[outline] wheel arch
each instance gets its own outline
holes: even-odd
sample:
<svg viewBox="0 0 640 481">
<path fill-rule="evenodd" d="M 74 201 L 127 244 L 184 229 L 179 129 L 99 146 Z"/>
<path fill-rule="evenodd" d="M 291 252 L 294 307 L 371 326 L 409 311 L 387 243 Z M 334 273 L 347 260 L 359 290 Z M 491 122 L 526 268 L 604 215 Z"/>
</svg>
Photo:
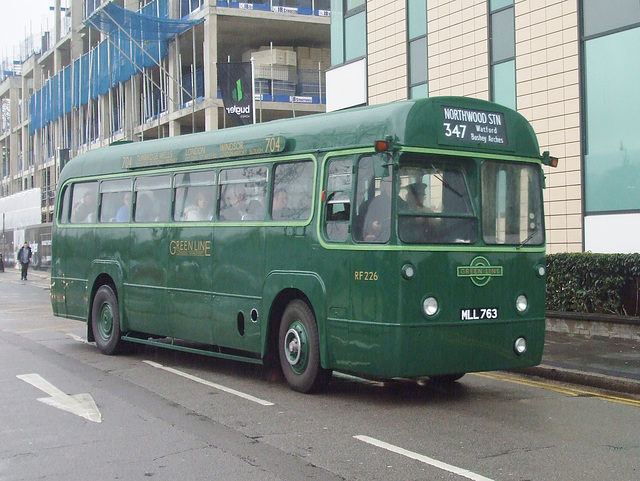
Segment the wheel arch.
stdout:
<svg viewBox="0 0 640 481">
<path fill-rule="evenodd" d="M 263 358 L 266 364 L 271 366 L 279 364 L 278 353 L 278 336 L 280 321 L 288 304 L 294 300 L 301 300 L 307 304 L 315 317 L 319 336 L 319 344 L 321 364 L 323 368 L 330 368 L 326 365 L 328 358 L 327 342 L 325 334 L 326 306 L 326 291 L 324 281 L 314 272 L 278 272 L 269 274 L 265 282 L 263 299 L 268 307 L 268 319 L 263 334 L 264 344 Z"/>
<path fill-rule="evenodd" d="M 90 343 L 95 341 L 92 329 L 92 321 L 91 317 L 92 308 L 96 293 L 101 286 L 108 285 L 112 290 L 118 301 L 118 308 L 120 316 L 122 330 L 126 333 L 126 320 L 124 316 L 124 312 L 122 298 L 123 287 L 122 274 L 122 270 L 119 264 L 114 262 L 104 262 L 94 261 L 92 264 L 92 275 L 91 290 L 88 297 L 87 328 L 87 339 Z"/>
</svg>

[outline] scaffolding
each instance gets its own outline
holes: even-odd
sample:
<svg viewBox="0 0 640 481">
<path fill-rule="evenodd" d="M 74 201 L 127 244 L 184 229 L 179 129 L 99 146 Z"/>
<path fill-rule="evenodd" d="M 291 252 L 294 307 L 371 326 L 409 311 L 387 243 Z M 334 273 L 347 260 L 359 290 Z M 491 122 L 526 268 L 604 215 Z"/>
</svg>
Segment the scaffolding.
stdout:
<svg viewBox="0 0 640 481">
<path fill-rule="evenodd" d="M 32 95 L 30 103 L 30 135 L 78 108 L 87 106 L 87 118 L 81 120 L 87 127 L 86 138 L 93 139 L 97 127 L 98 97 L 114 93 L 110 91 L 138 74 L 142 74 L 157 90 L 162 91 L 161 84 L 168 75 L 162 64 L 169 51 L 169 41 L 204 20 L 180 20 L 168 18 L 168 0 L 156 0 L 137 12 L 125 9 L 111 2 L 95 10 L 84 22 L 109 36 L 93 49 L 64 68 L 57 74 L 46 81 L 43 87 Z M 146 68 L 159 67 L 161 72 L 159 83 L 146 75 Z M 120 114 L 113 117 L 112 123 L 121 125 L 121 108 Z M 119 94 L 117 100 L 123 100 Z"/>
</svg>

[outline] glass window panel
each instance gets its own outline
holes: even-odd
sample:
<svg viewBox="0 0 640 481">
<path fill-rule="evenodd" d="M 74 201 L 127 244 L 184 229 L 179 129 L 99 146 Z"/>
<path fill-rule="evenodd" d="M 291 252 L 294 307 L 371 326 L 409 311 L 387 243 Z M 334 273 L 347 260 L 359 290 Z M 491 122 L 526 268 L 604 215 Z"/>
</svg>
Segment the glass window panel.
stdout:
<svg viewBox="0 0 640 481">
<path fill-rule="evenodd" d="M 62 201 L 60 205 L 61 207 L 60 219 L 60 223 L 67 224 L 69 221 L 70 207 L 71 189 L 69 185 L 64 188 L 63 194 Z"/>
<path fill-rule="evenodd" d="M 174 220 L 179 221 L 201 221 L 210 220 L 213 215 L 213 210 L 215 203 L 215 171 L 199 171 L 197 172 L 189 172 L 177 174 L 174 178 L 175 200 Z"/>
<path fill-rule="evenodd" d="M 427 52 L 427 37 L 423 37 L 409 43 L 409 59 L 410 63 L 409 70 L 409 81 L 410 85 L 425 83 L 428 79 Z"/>
<path fill-rule="evenodd" d="M 491 15 L 491 31 L 492 39 L 491 43 L 492 53 L 492 62 L 497 62 L 515 57 L 515 30 L 514 9 L 510 8 Z"/>
<path fill-rule="evenodd" d="M 131 189 L 132 184 L 130 179 L 125 180 L 107 181 L 101 183 L 100 189 L 101 193 L 100 214 L 100 222 L 128 222 L 130 217 L 132 196 Z"/>
<path fill-rule="evenodd" d="M 358 7 L 364 6 L 366 2 L 366 0 L 346 0 L 345 5 L 346 3 L 346 9 L 347 13 L 348 11 Z"/>
<path fill-rule="evenodd" d="M 539 166 L 535 165 L 488 161 L 482 164 L 481 172 L 482 184 L 483 240 L 489 244 L 499 244 L 516 245 L 520 244 L 539 245 L 544 242 L 544 231 L 542 219 L 542 207 L 541 174 Z"/>
<path fill-rule="evenodd" d="M 510 5 L 513 5 L 513 0 L 490 0 L 490 11 L 492 12 L 499 9 L 506 7 Z"/>
<path fill-rule="evenodd" d="M 463 172 L 454 166 L 416 154 L 404 154 L 401 158 L 398 179 L 396 204 L 398 211 L 398 234 L 402 242 L 412 244 L 441 243 L 474 243 L 477 239 L 477 219 L 474 215 L 470 196 Z"/>
<path fill-rule="evenodd" d="M 168 221 L 170 217 L 171 195 L 170 182 L 171 180 L 169 175 L 155 176 L 143 177 L 136 179 L 135 186 L 135 207 L 134 220 L 137 222 L 164 222 Z"/>
<path fill-rule="evenodd" d="M 349 61 L 366 55 L 366 20 L 365 11 L 345 19 L 345 61 Z"/>
<path fill-rule="evenodd" d="M 96 182 L 74 184 L 72 197 L 73 209 L 71 215 L 71 223 L 91 223 L 97 221 L 97 211 L 98 183 Z"/>
<path fill-rule="evenodd" d="M 413 39 L 427 34 L 427 4 L 426 0 L 408 0 L 408 12 L 407 16 L 408 28 L 408 38 Z"/>
<path fill-rule="evenodd" d="M 640 109 L 640 49 L 628 47 L 640 45 L 640 27 L 588 41 L 585 45 L 586 134 L 585 179 L 585 203 L 587 212 L 640 209 L 640 137 L 637 133 L 637 115 Z"/>
<path fill-rule="evenodd" d="M 358 164 L 356 206 L 353 228 L 353 238 L 357 241 L 376 243 L 385 243 L 390 239 L 391 229 L 392 179 L 391 172 L 388 167 L 382 167 L 389 160 L 385 157 L 381 156 L 372 157 L 368 156 L 361 159 Z"/>
<path fill-rule="evenodd" d="M 309 161 L 292 163 L 278 164 L 275 169 L 274 176 L 274 190 L 271 209 L 273 220 L 304 220 L 308 219 L 311 213 L 311 209 L 313 190 L 313 180 L 314 170 L 313 163 Z"/>
<path fill-rule="evenodd" d="M 267 189 L 268 171 L 267 166 L 254 166 L 243 168 L 221 170 L 219 181 L 221 185 L 221 191 L 219 209 L 219 219 L 225 221 L 248 221 L 263 220 L 266 214 L 265 207 Z"/>
<path fill-rule="evenodd" d="M 583 4 L 584 36 L 590 36 L 634 24 L 640 22 L 640 2 L 637 0 L 616 0 L 615 3 L 602 0 L 583 0 Z"/>
<path fill-rule="evenodd" d="M 352 163 L 350 159 L 337 159 L 330 162 L 327 181 L 327 198 L 325 208 L 325 232 L 328 239 L 336 241 L 346 241 L 349 235 L 349 222 L 351 211 L 350 199 L 352 183 Z"/>
<path fill-rule="evenodd" d="M 492 66 L 492 87 L 493 101 L 508 107 L 516 111 L 516 81 L 515 60 L 509 61 Z"/>
<path fill-rule="evenodd" d="M 331 0 L 331 28 L 330 26 L 331 34 L 331 64 L 334 66 L 344 63 L 344 31 L 343 0 Z"/>
<path fill-rule="evenodd" d="M 413 86 L 410 89 L 410 98 L 414 99 L 423 98 L 428 98 L 429 96 L 428 87 L 428 83 L 424 83 L 424 84 Z"/>
</svg>

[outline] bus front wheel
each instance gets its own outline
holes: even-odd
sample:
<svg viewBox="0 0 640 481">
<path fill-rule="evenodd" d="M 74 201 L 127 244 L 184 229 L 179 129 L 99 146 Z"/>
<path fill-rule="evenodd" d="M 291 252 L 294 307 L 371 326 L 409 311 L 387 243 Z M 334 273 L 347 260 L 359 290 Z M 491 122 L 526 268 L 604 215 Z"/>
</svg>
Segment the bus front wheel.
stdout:
<svg viewBox="0 0 640 481">
<path fill-rule="evenodd" d="M 103 354 L 109 355 L 116 354 L 120 344 L 120 324 L 118 303 L 117 298 L 111 287 L 104 285 L 97 290 L 92 306 L 91 322 L 93 335 L 97 346 Z"/>
<path fill-rule="evenodd" d="M 289 385 L 293 390 L 305 393 L 316 392 L 325 388 L 331 376 L 331 371 L 322 368 L 320 363 L 319 340 L 317 325 L 314 314 L 306 303 L 300 300 L 294 300 L 285 308 L 280 325 L 278 347 L 281 367 Z"/>
</svg>

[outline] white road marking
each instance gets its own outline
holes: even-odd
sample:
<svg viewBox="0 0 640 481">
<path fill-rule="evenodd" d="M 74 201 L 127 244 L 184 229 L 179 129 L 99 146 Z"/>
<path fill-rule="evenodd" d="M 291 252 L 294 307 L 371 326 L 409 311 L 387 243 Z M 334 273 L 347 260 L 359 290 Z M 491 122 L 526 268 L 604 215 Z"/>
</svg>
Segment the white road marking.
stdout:
<svg viewBox="0 0 640 481">
<path fill-rule="evenodd" d="M 185 378 L 199 383 L 222 391 L 245 399 L 259 404 L 265 406 L 271 406 L 275 404 L 261 399 L 245 393 L 211 382 L 176 369 L 164 366 L 163 365 L 146 359 L 144 362 L 153 367 L 167 371 Z"/>
<path fill-rule="evenodd" d="M 52 396 L 48 398 L 39 398 L 38 401 L 82 417 L 90 421 L 98 423 L 102 422 L 101 414 L 90 394 L 86 394 L 68 395 L 54 386 L 39 375 L 32 372 L 32 374 L 17 375 L 16 377 Z"/>
<path fill-rule="evenodd" d="M 358 435 L 353 437 L 364 442 L 410 458 L 430 465 L 445 471 L 476 481 L 494 481 L 489 478 L 482 476 L 471 471 L 448 464 L 437 460 L 387 443 L 364 435 Z"/>
</svg>

